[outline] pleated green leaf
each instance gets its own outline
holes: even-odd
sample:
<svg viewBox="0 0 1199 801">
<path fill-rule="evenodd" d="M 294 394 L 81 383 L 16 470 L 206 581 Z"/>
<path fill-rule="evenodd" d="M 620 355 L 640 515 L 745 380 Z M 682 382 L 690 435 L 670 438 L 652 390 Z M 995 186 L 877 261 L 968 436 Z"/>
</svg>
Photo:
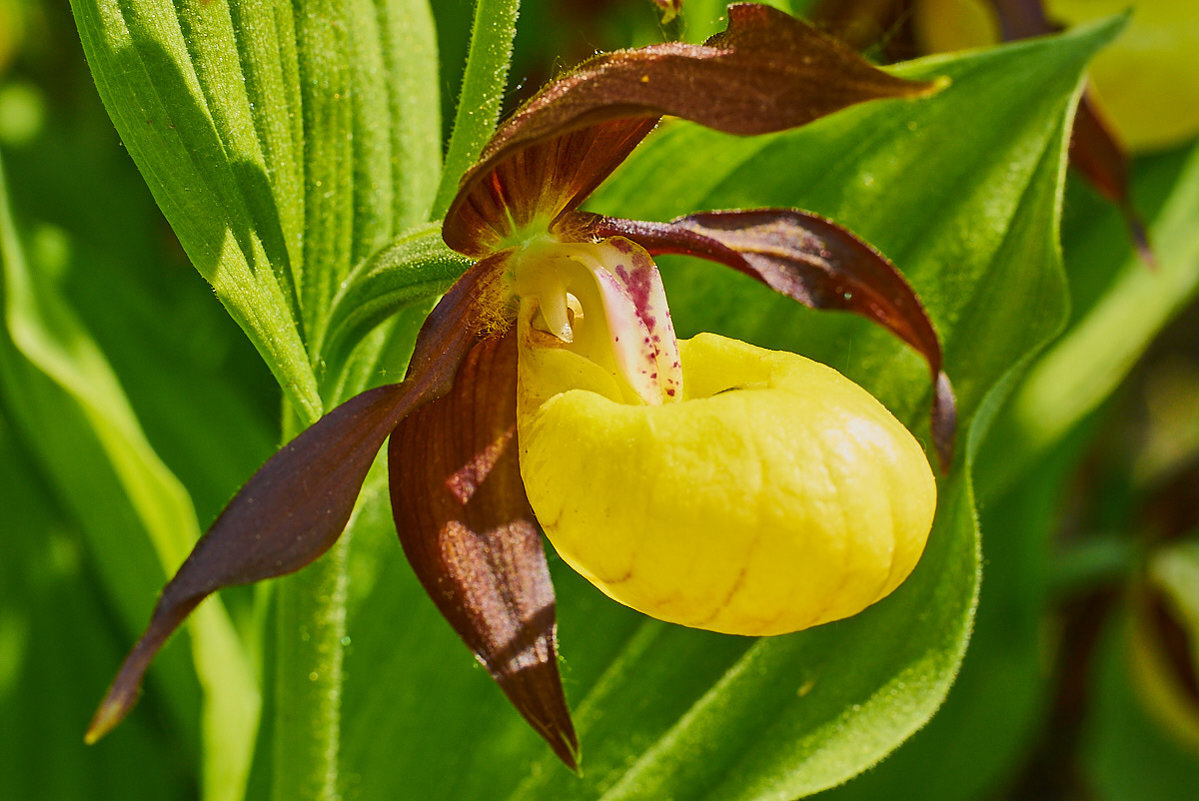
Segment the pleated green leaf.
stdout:
<svg viewBox="0 0 1199 801">
<path fill-rule="evenodd" d="M 1068 194 L 1062 236 L 1065 264 L 1070 277 L 1073 321 L 1059 340 L 1045 350 L 1013 395 L 1025 398 L 1030 384 L 1048 387 L 1053 374 L 1057 403 L 1041 406 L 1039 414 L 1020 413 L 1016 404 L 1003 408 L 980 452 L 976 472 L 984 501 L 980 523 L 984 533 L 996 533 L 983 541 L 988 574 L 981 591 L 978 620 L 961 675 L 935 719 L 882 765 L 847 785 L 819 796 L 830 801 L 868 801 L 879 797 L 916 798 L 933 801 L 986 798 L 1028 751 L 1038 723 L 1046 713 L 1054 645 L 1044 637 L 1043 617 L 1055 601 L 1049 585 L 1057 504 L 1087 446 L 1087 414 L 1111 392 L 1130 366 L 1129 352 L 1142 350 L 1167 313 L 1186 301 L 1188 292 L 1176 293 L 1182 271 L 1199 269 L 1199 258 L 1187 254 L 1196 234 L 1189 222 L 1199 211 L 1186 206 L 1199 181 L 1193 149 L 1159 155 L 1136 163 L 1134 191 L 1157 241 L 1163 243 L 1161 268 L 1174 274 L 1155 277 L 1134 254 L 1116 209 L 1076 181 Z M 1095 752 L 1085 756 L 1095 766 L 1121 747 L 1120 715 L 1129 715 L 1136 730 L 1145 725 L 1126 698 L 1110 699 L 1097 689 L 1098 708 L 1114 714 L 1096 725 Z M 1075 326 L 1092 327 L 1092 313 L 1137 302 L 1120 316 L 1102 312 L 1102 317 L 1122 317 L 1129 322 L 1107 328 L 1106 346 L 1089 351 L 1075 344 Z M 1139 748 L 1118 767 L 1101 769 L 1105 782 L 1142 789 L 1144 774 L 1157 770 L 1143 765 Z M 1157 287 L 1157 304 L 1136 301 L 1124 290 L 1145 280 Z M 1105 653 L 1102 682 L 1125 681 L 1112 677 L 1114 657 Z M 1075 354 L 1068 363 L 1057 356 L 1061 347 Z M 1039 366 L 1056 362 L 1052 375 Z M 942 768 L 927 770 L 934 759 Z"/>
<path fill-rule="evenodd" d="M 322 409 L 311 342 L 321 335 L 329 302 L 354 264 L 426 215 L 439 177 L 439 99 L 435 40 L 428 5 L 420 0 L 361 0 L 351 3 L 209 2 L 78 0 L 73 8 L 93 77 L 119 133 L 192 261 L 254 343 L 304 419 L 313 420 Z"/>
</svg>

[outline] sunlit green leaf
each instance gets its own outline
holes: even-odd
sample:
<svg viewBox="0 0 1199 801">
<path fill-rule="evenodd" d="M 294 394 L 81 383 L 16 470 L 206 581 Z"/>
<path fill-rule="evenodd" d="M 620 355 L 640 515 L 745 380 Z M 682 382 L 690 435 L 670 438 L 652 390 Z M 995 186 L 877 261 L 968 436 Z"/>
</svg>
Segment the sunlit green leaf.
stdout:
<svg viewBox="0 0 1199 801">
<path fill-rule="evenodd" d="M 1072 415 L 1067 428 L 1057 428 L 1049 450 L 1024 451 L 1014 446 L 1008 415 L 1001 415 L 1001 422 L 981 449 L 976 470 L 988 477 L 1002 477 L 1005 488 L 988 481 L 989 498 L 980 513 L 987 577 L 982 586 L 975 632 L 960 675 L 945 704 L 930 723 L 882 765 L 845 786 L 820 796 L 832 801 L 886 797 L 917 797 L 927 801 L 986 798 L 1035 743 L 1035 730 L 1048 690 L 1049 642 L 1044 635 L 1043 619 L 1054 599 L 1047 594 L 1047 564 L 1052 555 L 1051 534 L 1059 519 L 1055 511 L 1067 479 L 1088 439 L 1083 418 Z M 1136 266 L 1117 210 L 1076 183 L 1068 199 L 1062 238 L 1065 262 L 1070 278 L 1074 320 L 1084 320 L 1109 287 L 1117 288 L 1125 269 L 1146 270 L 1143 264 Z M 1180 181 L 1193 180 L 1194 171 L 1183 171 L 1186 153 L 1163 155 L 1136 165 L 1134 190 L 1154 227 L 1181 190 Z M 1128 567 L 1132 545 L 1108 540 L 1087 552 L 1072 570 L 1093 577 L 1095 560 Z M 927 769 L 934 759 L 942 766 L 934 772 Z"/>
<path fill-rule="evenodd" d="M 154 0 L 123 5 L 103 0 L 81 0 L 73 10 L 101 97 L 163 211 L 195 265 L 252 340 L 295 403 L 315 415 L 321 408 L 298 325 L 290 251 L 267 173 L 266 155 L 272 146 L 295 147 L 295 137 L 278 135 L 277 126 L 265 126 L 276 134 L 263 146 L 256 137 L 246 78 L 241 70 L 227 5 L 188 3 L 177 14 L 175 5 Z M 283 172 L 299 158 L 272 157 L 272 168 Z M 268 23 L 275 17 L 261 9 L 251 16 Z M 274 183 L 282 189 L 288 183 L 282 176 Z M 293 184 L 303 185 L 291 167 Z M 276 103 L 288 95 L 275 91 Z M 274 53 L 286 53 L 286 47 L 275 46 Z"/>
<path fill-rule="evenodd" d="M 1042 616 L 1050 599 L 1048 584 L 1049 539 L 1056 520 L 1054 512 L 1068 471 L 1077 457 L 1074 448 L 1053 464 L 1038 464 L 1038 470 L 979 512 L 985 568 L 975 627 L 962 669 L 945 702 L 931 721 L 880 765 L 845 785 L 820 794 L 821 801 L 871 801 L 878 798 L 918 798 L 924 801 L 961 801 L 990 798 L 1031 742 L 1050 687 Z"/>
<path fill-rule="evenodd" d="M 443 217 L 457 190 L 459 177 L 475 162 L 495 127 L 503 101 L 520 3 L 519 0 L 476 0 L 470 46 L 458 100 L 454 126 L 447 151 L 445 169 L 432 211 L 436 217 Z"/>
<path fill-rule="evenodd" d="M 98 89 L 125 143 L 191 259 L 257 347 L 292 401 L 310 421 L 323 409 L 305 342 L 320 333 L 329 301 L 352 265 L 427 213 L 438 175 L 439 110 L 435 42 L 427 4 L 419 0 L 293 5 L 269 0 L 230 4 L 193 1 L 178 5 L 157 0 L 120 4 L 106 0 L 79 0 L 73 10 Z"/>
</svg>

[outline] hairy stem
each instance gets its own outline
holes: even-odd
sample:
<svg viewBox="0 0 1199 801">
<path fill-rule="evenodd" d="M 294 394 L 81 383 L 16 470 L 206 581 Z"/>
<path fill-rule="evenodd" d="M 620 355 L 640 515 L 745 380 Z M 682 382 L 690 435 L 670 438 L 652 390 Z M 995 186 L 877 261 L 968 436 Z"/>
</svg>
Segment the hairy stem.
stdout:
<svg viewBox="0 0 1199 801">
<path fill-rule="evenodd" d="M 296 574 L 279 579 L 277 589 L 273 797 L 275 801 L 336 801 L 340 796 L 338 775 L 341 721 L 341 698 L 343 674 L 343 641 L 346 635 L 347 553 L 349 538 L 348 531 L 329 552 Z M 285 439 L 289 439 L 305 426 L 290 409 L 285 412 Z"/>
</svg>

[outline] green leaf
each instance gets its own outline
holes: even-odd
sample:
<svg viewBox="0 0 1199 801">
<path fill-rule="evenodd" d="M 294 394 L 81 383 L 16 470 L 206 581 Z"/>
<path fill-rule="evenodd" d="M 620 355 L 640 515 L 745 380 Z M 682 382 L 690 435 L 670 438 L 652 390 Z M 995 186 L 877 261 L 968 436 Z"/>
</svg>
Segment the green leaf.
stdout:
<svg viewBox="0 0 1199 801">
<path fill-rule="evenodd" d="M 428 5 L 420 0 L 362 0 L 349 4 L 292 4 L 265 0 L 229 4 L 192 0 L 178 5 L 162 0 L 76 0 L 75 17 L 96 84 L 119 133 L 191 259 L 256 346 L 292 402 L 310 422 L 323 410 L 306 342 L 320 333 L 331 297 L 354 263 L 426 215 L 438 177 L 439 108 L 435 40 Z"/>
<path fill-rule="evenodd" d="M 177 14 L 174 5 L 152 0 L 123 5 L 109 0 L 80 0 L 72 8 L 99 92 L 123 140 L 192 261 L 254 343 L 295 404 L 317 416 L 321 407 L 298 325 L 287 238 L 270 187 L 264 153 L 255 133 L 247 87 L 240 65 L 226 5 L 189 3 Z M 271 168 L 285 171 L 290 159 L 274 157 Z M 282 138 L 265 146 L 293 147 L 295 141 Z M 275 182 L 281 187 L 289 183 L 286 176 Z M 274 18 L 258 10 L 264 21 Z"/>
<path fill-rule="evenodd" d="M 940 710 L 928 724 L 877 767 L 842 786 L 820 794 L 820 801 L 867 801 L 880 798 L 918 798 L 922 801 L 959 801 L 988 798 L 1006 780 L 1014 763 L 1029 748 L 1048 697 L 1050 675 L 1043 616 L 1050 601 L 1048 590 L 1050 547 L 1061 492 L 1077 461 L 1079 448 L 1074 446 L 1026 476 L 1024 480 L 980 510 L 980 528 L 991 536 L 982 541 L 987 575 L 981 586 L 975 629 L 959 675 Z"/>
<path fill-rule="evenodd" d="M 131 631 L 139 630 L 161 578 L 180 565 L 200 531 L 189 495 L 146 441 L 137 420 L 105 357 L 43 274 L 30 270 L 8 208 L 3 172 L 0 167 L 0 266 L 2 270 L 5 329 L 0 341 L 0 363 L 4 400 L 64 505 L 75 516 L 89 541 L 112 596 L 117 600 Z M 242 647 L 223 607 L 218 602 L 199 610 L 191 626 L 194 663 L 206 696 L 202 715 L 208 746 L 203 753 L 206 798 L 240 799 L 249 768 L 257 725 L 260 693 Z M 147 543 L 157 559 L 147 564 Z M 188 719 L 175 698 L 178 716 Z M 138 530 L 144 539 L 128 536 Z"/>
<path fill-rule="evenodd" d="M 383 549 L 370 579 L 351 586 L 343 762 L 364 800 L 404 792 L 425 798 L 790 799 L 839 783 L 877 761 L 927 720 L 942 700 L 963 656 L 977 589 L 977 533 L 969 467 L 987 419 L 1019 364 L 1060 327 L 1065 311 L 1064 283 L 1056 241 L 1068 111 L 1085 61 L 1115 30 L 1109 25 L 987 52 L 903 66 L 908 77 L 950 76 L 954 85 L 928 100 L 864 105 L 789 134 L 740 140 L 681 124 L 667 126 L 632 157 L 587 208 L 626 218 L 663 219 L 703 209 L 792 204 L 833 217 L 873 242 L 904 271 L 924 299 L 947 347 L 948 372 L 958 388 L 964 447 L 954 471 L 941 481 L 938 519 L 921 565 L 899 592 L 857 617 L 799 634 L 756 641 L 697 632 L 650 621 L 610 602 L 554 559 L 564 680 L 582 742 L 582 780 L 561 769 L 509 709 L 423 599 L 403 564 Z M 804 311 L 715 265 L 662 260 L 677 325 L 684 333 L 707 328 L 833 362 L 873 391 L 918 431 L 927 416 L 928 376 L 919 358 L 891 337 L 855 320 Z"/>
<path fill-rule="evenodd" d="M 1115 390 L 1160 330 L 1195 298 L 1199 290 L 1199 228 L 1193 222 L 1199 218 L 1199 148 L 1138 164 L 1145 174 L 1137 179 L 1141 194 L 1161 204 L 1150 219 L 1149 236 L 1159 260 L 1158 268 L 1149 270 L 1130 248 L 1116 212 L 1093 198 L 1078 198 L 1078 219 L 1087 221 L 1067 237 L 1067 264 L 1080 303 L 1068 332 L 1039 359 L 996 424 L 993 442 L 1003 443 L 1004 457 L 987 461 L 979 479 L 987 494 L 998 490 L 1056 443 Z"/>
<path fill-rule="evenodd" d="M 438 180 L 440 127 L 437 61 L 432 20 L 427 3 L 417 0 L 359 0 L 346 4 L 318 0 L 297 7 L 295 33 L 303 127 L 304 210 L 303 255 L 304 274 L 297 284 L 310 344 L 322 338 L 331 301 L 350 269 L 401 231 L 425 219 Z"/>
<path fill-rule="evenodd" d="M 112 126 L 97 99 L 91 100 L 85 124 L 50 127 L 39 140 L 8 162 L 10 192 L 22 200 L 30 262 L 54 277 L 63 295 L 106 356 L 155 450 L 190 491 L 200 521 L 212 520 L 228 500 L 233 487 L 250 475 L 278 446 L 278 389 L 250 344 L 219 304 L 214 303 L 209 287 L 192 275 L 185 256 L 169 236 L 144 182 L 110 135 L 94 135 L 92 125 L 106 130 Z M 103 187 L 105 203 L 93 202 L 98 187 Z M 79 63 L 78 78 L 87 80 L 86 67 Z"/>
<path fill-rule="evenodd" d="M 1025 450 L 1027 438 L 1017 439 L 1006 408 L 982 447 L 976 464 L 984 499 L 980 523 L 982 531 L 995 534 L 982 542 L 988 575 L 982 585 L 976 627 L 962 670 L 944 705 L 931 722 L 884 763 L 845 786 L 821 795 L 829 801 L 891 797 L 928 801 L 987 798 L 1015 763 L 1030 747 L 1049 688 L 1050 647 L 1044 635 L 1043 617 L 1053 599 L 1047 594 L 1050 541 L 1056 527 L 1061 494 L 1093 433 L 1093 415 L 1063 417 L 1048 446 Z M 1118 210 L 1079 184 L 1070 184 L 1062 240 L 1075 320 L 1086 321 L 1092 309 L 1110 302 L 1107 292 L 1122 292 L 1122 278 L 1146 268 L 1135 262 Z M 1176 198 L 1187 193 L 1186 181 L 1195 179 L 1184 151 L 1139 161 L 1134 171 L 1134 192 L 1154 229 L 1161 231 Z M 1131 562 L 1131 545 L 1121 539 L 1104 539 L 1083 548 L 1076 542 L 1068 576 L 1083 570 L 1093 581 L 1096 567 L 1116 575 Z M 1084 354 L 1092 366 L 1122 348 L 1123 344 Z M 1099 402 L 1102 397 L 1091 397 L 1085 407 Z M 1062 564 L 1055 569 L 1060 582 Z M 939 770 L 927 770 L 936 761 Z"/>
</svg>

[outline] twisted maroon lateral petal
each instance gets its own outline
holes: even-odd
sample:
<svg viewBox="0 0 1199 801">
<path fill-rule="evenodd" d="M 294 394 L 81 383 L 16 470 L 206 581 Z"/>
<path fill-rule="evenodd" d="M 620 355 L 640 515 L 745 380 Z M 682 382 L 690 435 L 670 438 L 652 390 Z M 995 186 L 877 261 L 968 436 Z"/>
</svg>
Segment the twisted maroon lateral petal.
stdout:
<svg viewBox="0 0 1199 801">
<path fill-rule="evenodd" d="M 317 558 L 335 542 L 346 524 L 365 475 L 398 416 L 419 401 L 419 393 L 401 385 L 390 385 L 359 395 L 322 418 L 275 455 L 251 478 L 194 548 L 173 579 L 165 587 L 154 610 L 148 628 L 127 657 L 88 729 L 87 739 L 93 742 L 119 722 L 135 702 L 143 674 L 155 654 L 197 604 L 217 589 L 291 573 Z"/>
<path fill-rule="evenodd" d="M 539 530 L 525 495 L 519 469 L 516 435 L 516 337 L 513 331 L 478 343 L 461 365 L 451 393 L 406 417 L 393 432 L 388 450 L 392 507 L 402 546 L 413 569 L 437 607 L 496 680 L 510 700 L 567 765 L 577 769 L 578 746 L 557 669 L 555 603 Z"/>
<path fill-rule="evenodd" d="M 775 290 L 811 308 L 844 310 L 858 314 L 891 330 L 927 359 L 933 379 L 932 436 L 943 471 L 952 463 L 956 410 L 951 384 L 942 369 L 942 353 L 938 337 L 920 301 L 902 275 L 883 255 L 837 224 L 809 213 L 782 208 L 745 211 L 718 211 L 685 216 L 668 223 L 650 223 L 598 217 L 590 223 L 594 236 L 624 236 L 638 243 L 653 255 L 681 253 L 719 262 L 755 278 Z"/>
<path fill-rule="evenodd" d="M 479 297 L 490 293 L 501 258 L 480 262 L 459 280 L 432 312 L 418 336 L 415 352 L 405 383 L 377 388 L 356 396 L 324 416 L 268 460 L 230 502 L 161 593 L 147 629 L 126 658 L 84 736 L 93 743 L 121 721 L 136 701 L 142 678 L 156 653 L 192 610 L 211 593 L 224 587 L 255 582 L 293 572 L 312 562 L 332 546 L 344 530 L 370 466 L 383 443 L 400 419 L 417 407 L 447 393 L 460 361 L 479 337 Z"/>
<path fill-rule="evenodd" d="M 597 56 L 550 84 L 498 129 L 477 163 L 464 177 L 447 216 L 442 236 L 450 247 L 475 257 L 496 250 L 508 236 L 538 220 L 547 224 L 563 212 L 577 206 L 634 148 L 662 115 L 675 115 L 724 132 L 750 136 L 799 126 L 855 103 L 882 98 L 918 96 L 934 90 L 935 84 L 906 81 L 878 70 L 846 47 L 782 12 L 754 3 L 729 6 L 729 28 L 702 45 L 669 43 Z"/>
</svg>

